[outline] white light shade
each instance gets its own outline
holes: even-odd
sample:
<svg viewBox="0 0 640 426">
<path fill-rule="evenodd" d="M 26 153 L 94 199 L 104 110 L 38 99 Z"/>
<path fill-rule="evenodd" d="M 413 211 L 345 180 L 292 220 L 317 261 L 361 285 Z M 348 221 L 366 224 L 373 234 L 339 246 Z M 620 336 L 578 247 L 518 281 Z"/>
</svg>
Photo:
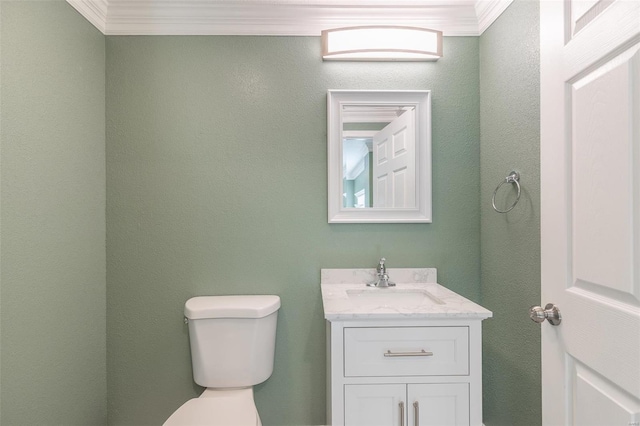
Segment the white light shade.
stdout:
<svg viewBox="0 0 640 426">
<path fill-rule="evenodd" d="M 436 61 L 442 56 L 442 32 L 423 28 L 395 26 L 364 26 L 333 29 L 322 31 L 322 55 L 324 60 L 375 61 Z"/>
</svg>

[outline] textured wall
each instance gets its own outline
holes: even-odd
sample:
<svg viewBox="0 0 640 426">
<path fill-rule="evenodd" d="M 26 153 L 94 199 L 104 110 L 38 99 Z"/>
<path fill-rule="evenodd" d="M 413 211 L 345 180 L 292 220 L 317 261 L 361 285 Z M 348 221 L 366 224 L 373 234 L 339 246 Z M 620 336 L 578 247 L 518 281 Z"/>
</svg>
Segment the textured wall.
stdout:
<svg viewBox="0 0 640 426">
<path fill-rule="evenodd" d="M 494 318 L 484 322 L 484 416 L 486 425 L 539 425 L 541 421 L 540 380 L 540 326 L 528 320 L 528 307 L 540 302 L 539 179 L 539 17 L 538 2 L 516 0 L 492 26 L 480 37 L 481 164 L 481 230 L 482 304 L 494 312 Z M 498 214 L 491 208 L 491 195 L 498 184 L 514 168 L 521 173 L 522 197 L 518 205 L 508 214 Z M 504 185 L 497 198 L 500 207 L 505 208 L 513 201 L 513 189 L 507 189 Z"/>
<path fill-rule="evenodd" d="M 2 385 L 0 396 L 2 403 L 0 422 L 3 426 L 22 425 L 97 425 L 106 423 L 105 282 L 105 37 L 63 1 L 1 1 L 0 5 L 1 25 L 1 161 L 0 165 L 2 238 L 1 243 L 1 367 Z"/>
<path fill-rule="evenodd" d="M 278 328 L 275 370 L 271 379 L 256 388 L 256 401 L 265 425 L 300 425 L 325 423 L 325 337 L 319 283 L 321 267 L 374 267 L 379 256 L 386 256 L 390 267 L 437 267 L 442 284 L 475 300 L 479 300 L 479 93 L 478 38 L 445 38 L 445 57 L 436 63 L 323 63 L 320 58 L 320 39 L 312 37 L 107 37 L 107 219 L 109 424 L 160 424 L 172 411 L 201 390 L 192 381 L 187 331 L 182 321 L 183 303 L 193 295 L 272 293 L 282 297 Z M 327 224 L 326 93 L 327 89 L 433 89 L 434 224 Z"/>
</svg>

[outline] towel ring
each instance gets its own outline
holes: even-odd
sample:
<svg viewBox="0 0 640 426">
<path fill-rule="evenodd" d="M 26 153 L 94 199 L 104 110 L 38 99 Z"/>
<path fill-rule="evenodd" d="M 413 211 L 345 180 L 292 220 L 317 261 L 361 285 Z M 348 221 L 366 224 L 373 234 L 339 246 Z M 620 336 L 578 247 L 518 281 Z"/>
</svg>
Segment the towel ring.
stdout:
<svg viewBox="0 0 640 426">
<path fill-rule="evenodd" d="M 498 185 L 493 194 L 492 201 L 492 205 L 494 210 L 499 213 L 506 213 L 512 210 L 517 204 L 520 198 L 521 194 L 521 188 L 519 182 L 520 177 L 519 173 L 515 171 L 511 171 L 507 177 Z M 496 206 L 495 201 L 496 195 L 501 186 L 506 183 L 515 183 L 517 187 L 517 195 L 516 199 L 513 203 L 508 209 L 504 210 L 499 210 Z"/>
</svg>

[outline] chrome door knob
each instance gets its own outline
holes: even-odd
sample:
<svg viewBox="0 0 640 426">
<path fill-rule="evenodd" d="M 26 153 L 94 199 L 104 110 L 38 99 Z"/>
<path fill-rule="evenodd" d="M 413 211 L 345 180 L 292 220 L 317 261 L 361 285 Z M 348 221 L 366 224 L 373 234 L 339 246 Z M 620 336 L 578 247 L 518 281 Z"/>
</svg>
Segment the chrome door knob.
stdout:
<svg viewBox="0 0 640 426">
<path fill-rule="evenodd" d="M 552 325 L 556 326 L 560 324 L 562 319 L 559 309 L 553 304 L 549 303 L 543 308 L 539 306 L 532 306 L 529 310 L 529 315 L 532 320 L 537 323 L 542 323 L 545 319 L 549 321 Z"/>
</svg>

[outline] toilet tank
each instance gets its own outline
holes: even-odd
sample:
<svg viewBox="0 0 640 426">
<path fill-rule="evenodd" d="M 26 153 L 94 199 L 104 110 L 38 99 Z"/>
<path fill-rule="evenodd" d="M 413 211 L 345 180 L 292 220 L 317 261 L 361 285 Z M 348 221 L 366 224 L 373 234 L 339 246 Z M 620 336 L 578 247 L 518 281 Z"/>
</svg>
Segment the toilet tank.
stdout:
<svg viewBox="0 0 640 426">
<path fill-rule="evenodd" d="M 244 387 L 256 385 L 268 379 L 273 371 L 277 317 L 277 312 L 280 307 L 280 297 L 272 295 L 231 295 L 227 296 L 202 296 L 189 299 L 185 304 L 185 315 L 188 320 L 194 381 L 201 386 L 213 388 Z"/>
</svg>

